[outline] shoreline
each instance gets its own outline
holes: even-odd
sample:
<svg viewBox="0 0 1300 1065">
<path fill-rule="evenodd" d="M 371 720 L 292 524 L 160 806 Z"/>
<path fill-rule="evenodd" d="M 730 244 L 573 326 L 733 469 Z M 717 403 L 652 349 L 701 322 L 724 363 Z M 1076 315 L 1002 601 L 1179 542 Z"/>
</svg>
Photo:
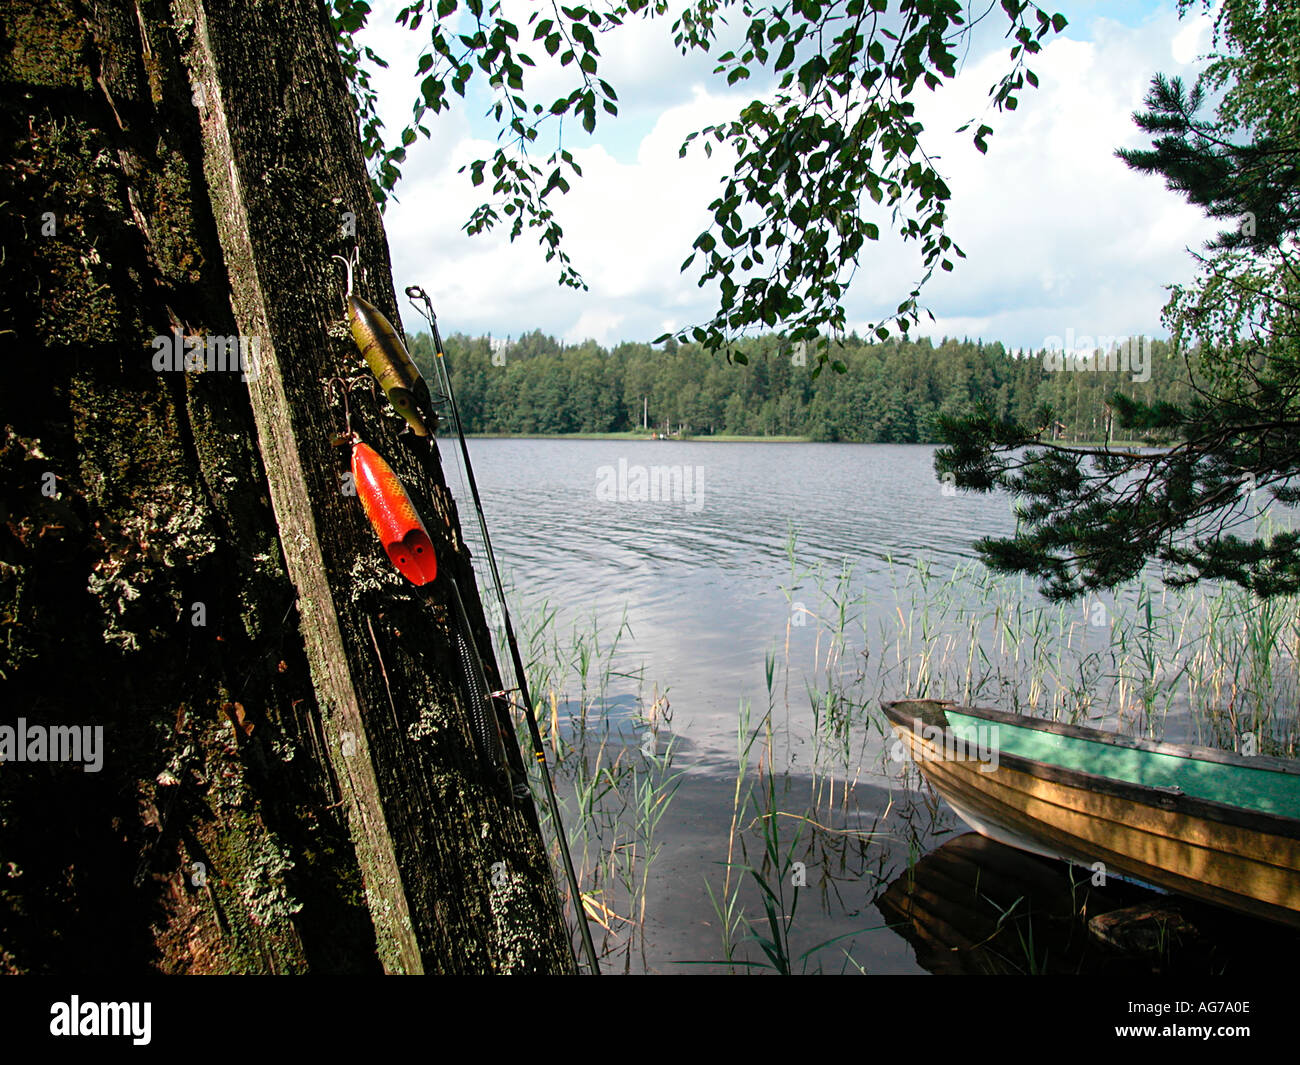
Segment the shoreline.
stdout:
<svg viewBox="0 0 1300 1065">
<path fill-rule="evenodd" d="M 628 432 L 544 434 L 540 433 L 465 433 L 466 439 L 553 440 L 576 440 L 711 443 L 819 443 L 860 445 L 874 443 L 883 446 L 944 446 L 939 442 L 892 443 L 860 441 L 814 441 L 806 436 L 781 435 L 759 436 L 718 434 L 681 437 L 665 437 L 653 438 L 640 431 Z M 1128 450 L 1153 446 L 1139 441 L 1125 441 L 1113 440 L 1108 443 L 1103 441 L 1054 442 L 1061 446 L 1094 449 L 1106 447 Z"/>
<path fill-rule="evenodd" d="M 466 439 L 530 439 L 553 440 L 589 440 L 671 442 L 684 442 L 803 443 L 812 442 L 807 436 L 767 436 L 711 435 L 654 438 L 641 431 L 628 432 L 547 434 L 535 433 L 516 434 L 512 433 L 465 433 Z"/>
</svg>

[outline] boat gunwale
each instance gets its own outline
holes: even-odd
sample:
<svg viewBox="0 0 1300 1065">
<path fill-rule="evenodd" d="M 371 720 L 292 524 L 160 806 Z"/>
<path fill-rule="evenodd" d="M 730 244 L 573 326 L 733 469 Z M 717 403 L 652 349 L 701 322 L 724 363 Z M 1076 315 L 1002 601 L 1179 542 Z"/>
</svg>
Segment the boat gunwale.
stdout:
<svg viewBox="0 0 1300 1065">
<path fill-rule="evenodd" d="M 960 777 L 950 781 L 936 780 L 926 766 L 921 766 L 924 776 L 956 811 L 961 805 L 974 810 L 985 820 L 1014 835 L 1025 837 L 1028 825 L 1038 825 L 1042 831 L 1027 834 L 1031 844 L 1030 853 L 1051 854 L 1058 860 L 1087 867 L 1100 860 L 1121 871 L 1119 875 L 1156 891 L 1168 891 L 1300 929 L 1300 910 L 1241 891 L 1217 882 L 1207 881 L 1167 867 L 1153 864 L 1136 855 L 1106 847 L 1089 846 L 1081 849 L 1078 845 L 1089 841 L 1050 823 L 1031 818 L 1027 822 L 1013 811 L 1009 814 L 999 809 L 1004 803 L 984 789 L 970 786 L 970 781 Z M 1167 814 L 1179 814 L 1177 808 L 1161 811 Z M 1010 845 L 1024 848 L 1023 843 Z"/>
<path fill-rule="evenodd" d="M 1212 822 L 1286 838 L 1300 839 L 1300 818 L 1231 805 L 1158 786 L 1142 784 L 1065 767 L 999 750 L 999 765 L 1057 784 L 1082 788 L 1169 812 L 1174 812 Z M 890 722 L 919 736 L 912 724 L 916 717 L 906 718 L 893 707 L 925 702 L 966 712 L 969 708 L 933 700 L 904 700 L 882 705 Z M 993 711 L 1003 723 L 1033 727 L 1039 719 Z M 1165 748 L 1156 752 L 1169 754 L 1188 749 L 1144 740 L 1147 745 L 1138 749 Z M 956 737 L 950 726 L 944 725 L 945 731 Z M 1253 761 L 1236 755 L 1249 766 Z M 1099 730 L 1084 729 L 1089 734 Z M 1073 730 L 1079 726 L 1062 726 Z M 1115 734 L 1098 733 L 1104 737 Z"/>
<path fill-rule="evenodd" d="M 1178 757 L 1300 776 L 1300 761 L 1265 755 L 1244 755 L 1218 748 L 1176 744 L 1127 736 L 1112 732 L 984 707 L 969 706 L 946 700 L 913 699 L 882 702 L 882 707 L 892 722 L 891 708 L 925 703 L 998 723 L 1044 731 L 1077 739 Z"/>
</svg>

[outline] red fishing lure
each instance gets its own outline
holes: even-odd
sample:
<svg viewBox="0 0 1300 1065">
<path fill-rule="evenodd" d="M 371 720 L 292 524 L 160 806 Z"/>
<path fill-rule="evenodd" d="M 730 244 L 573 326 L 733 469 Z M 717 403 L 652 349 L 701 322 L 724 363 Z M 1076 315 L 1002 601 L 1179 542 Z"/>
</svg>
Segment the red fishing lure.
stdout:
<svg viewBox="0 0 1300 1065">
<path fill-rule="evenodd" d="M 352 471 L 357 491 L 367 517 L 390 559 L 402 575 L 419 587 L 434 581 L 437 574 L 436 554 L 426 529 L 398 477 L 383 459 L 368 445 L 357 441 L 352 448 Z"/>
</svg>

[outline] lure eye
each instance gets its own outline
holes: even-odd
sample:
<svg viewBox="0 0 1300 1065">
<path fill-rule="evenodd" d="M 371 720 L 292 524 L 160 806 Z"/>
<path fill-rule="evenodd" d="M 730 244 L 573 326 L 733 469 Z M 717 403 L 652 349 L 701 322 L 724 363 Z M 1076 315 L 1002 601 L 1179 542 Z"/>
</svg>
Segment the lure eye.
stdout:
<svg viewBox="0 0 1300 1065">
<path fill-rule="evenodd" d="M 411 529 L 399 540 L 387 545 L 390 558 L 401 573 L 417 585 L 423 585 L 433 580 L 437 572 L 436 555 L 423 527 Z"/>
</svg>

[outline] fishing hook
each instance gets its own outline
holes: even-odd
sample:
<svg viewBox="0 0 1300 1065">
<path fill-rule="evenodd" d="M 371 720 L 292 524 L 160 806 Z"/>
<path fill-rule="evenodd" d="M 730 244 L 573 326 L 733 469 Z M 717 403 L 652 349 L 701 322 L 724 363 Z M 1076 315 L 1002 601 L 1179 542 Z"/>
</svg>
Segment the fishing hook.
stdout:
<svg viewBox="0 0 1300 1065">
<path fill-rule="evenodd" d="M 330 258 L 340 261 L 345 266 L 347 287 L 345 297 L 353 295 L 353 290 L 354 268 L 359 265 L 359 246 L 354 247 L 351 257 L 345 258 L 336 254 Z"/>
<path fill-rule="evenodd" d="M 355 443 L 359 440 L 358 434 L 352 429 L 349 394 L 359 381 L 364 381 L 368 382 L 372 396 L 377 402 L 377 387 L 372 377 L 358 378 L 349 381 L 340 376 L 333 376 L 327 383 L 327 390 L 332 395 L 338 389 L 342 400 L 345 422 L 345 428 L 343 434 L 336 434 L 331 440 L 332 444 L 339 445 Z"/>
<path fill-rule="evenodd" d="M 332 396 L 335 391 L 335 387 L 339 386 L 345 421 L 345 428 L 343 434 L 337 434 L 331 438 L 331 444 L 340 445 L 356 441 L 356 434 L 352 431 L 348 383 L 344 378 L 337 376 L 330 378 L 327 384 L 327 390 Z"/>
</svg>

